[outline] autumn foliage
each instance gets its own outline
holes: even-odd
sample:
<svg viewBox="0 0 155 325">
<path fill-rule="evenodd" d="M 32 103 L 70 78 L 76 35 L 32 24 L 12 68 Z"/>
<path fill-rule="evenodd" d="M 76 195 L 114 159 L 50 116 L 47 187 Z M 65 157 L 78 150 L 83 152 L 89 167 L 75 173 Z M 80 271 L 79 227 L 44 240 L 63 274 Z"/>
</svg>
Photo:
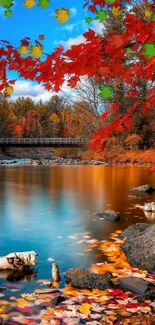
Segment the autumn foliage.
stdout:
<svg viewBox="0 0 155 325">
<path fill-rule="evenodd" d="M 73 89 L 81 77 L 85 75 L 89 78 L 95 78 L 97 82 L 102 83 L 99 89 L 99 95 L 108 101 L 109 105 L 108 110 L 102 114 L 102 119 L 104 126 L 97 130 L 93 137 L 91 142 L 94 147 L 98 147 L 102 150 L 105 145 L 105 141 L 113 132 L 122 133 L 132 129 L 133 123 L 133 117 L 136 111 L 140 111 L 147 116 L 154 110 L 155 100 L 155 90 L 154 86 L 155 72 L 154 68 L 155 58 L 155 1 L 148 2 L 147 0 L 139 2 L 129 0 L 125 1 L 115 0 L 92 0 L 83 2 L 86 8 L 96 16 L 93 18 L 105 23 L 111 17 L 115 22 L 112 29 L 103 35 L 96 34 L 94 30 L 90 29 L 83 34 L 85 40 L 84 44 L 72 45 L 70 49 L 66 50 L 61 45 L 51 54 L 45 54 L 41 35 L 34 45 L 29 38 L 24 38 L 21 42 L 19 49 L 15 49 L 7 40 L 1 41 L 0 56 L 0 91 L 7 95 L 12 93 L 15 80 L 9 80 L 7 76 L 7 71 L 16 71 L 19 77 L 42 83 L 47 90 L 52 90 L 59 91 L 64 82 L 65 78 L 68 78 L 68 85 Z M 122 91 L 122 87 L 125 87 L 124 95 L 118 96 Z M 113 120 L 109 120 L 109 116 L 113 116 Z M 41 58 L 43 53 L 46 59 Z M 119 28 L 119 24 L 124 27 Z"/>
</svg>

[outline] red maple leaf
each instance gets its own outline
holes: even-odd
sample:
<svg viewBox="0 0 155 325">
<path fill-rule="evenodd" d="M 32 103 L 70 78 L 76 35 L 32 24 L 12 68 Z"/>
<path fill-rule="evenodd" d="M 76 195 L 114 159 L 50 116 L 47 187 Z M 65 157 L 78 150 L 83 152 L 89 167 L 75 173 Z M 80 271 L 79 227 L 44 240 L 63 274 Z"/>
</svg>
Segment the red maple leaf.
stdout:
<svg viewBox="0 0 155 325">
<path fill-rule="evenodd" d="M 39 37 L 40 40 L 44 40 L 44 35 L 42 34 L 40 34 Z"/>
</svg>

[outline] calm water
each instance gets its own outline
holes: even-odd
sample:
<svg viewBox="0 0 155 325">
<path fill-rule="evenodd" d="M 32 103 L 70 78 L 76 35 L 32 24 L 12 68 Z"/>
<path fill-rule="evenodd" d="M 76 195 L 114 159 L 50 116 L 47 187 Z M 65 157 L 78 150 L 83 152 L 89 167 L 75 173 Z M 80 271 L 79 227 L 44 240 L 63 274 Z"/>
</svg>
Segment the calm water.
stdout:
<svg viewBox="0 0 155 325">
<path fill-rule="evenodd" d="M 0 255 L 6 254 L 12 252 L 35 250 L 39 254 L 38 259 L 38 273 L 36 279 L 50 279 L 51 267 L 51 262 L 47 261 L 48 258 L 53 258 L 60 268 L 61 272 L 65 272 L 69 267 L 82 267 L 89 268 L 92 262 L 101 262 L 101 258 L 97 256 L 95 251 L 89 252 L 83 252 L 89 244 L 85 243 L 76 244 L 86 235 L 90 235 L 92 239 L 105 239 L 113 231 L 117 229 L 123 229 L 130 225 L 139 221 L 144 222 L 154 223 L 154 219 L 153 215 L 149 215 L 145 216 L 143 211 L 133 206 L 135 204 L 142 204 L 147 201 L 151 201 L 155 199 L 155 195 L 141 195 L 141 200 L 128 199 L 128 195 L 137 195 L 128 191 L 130 188 L 136 186 L 149 183 L 155 186 L 155 173 L 150 173 L 149 168 L 145 167 L 129 166 L 75 166 L 71 167 L 65 166 L 48 167 L 44 166 L 24 166 L 10 167 L 0 166 Z M 107 208 L 116 210 L 121 212 L 121 221 L 118 223 L 113 223 L 109 221 L 100 219 L 94 216 L 94 212 L 98 211 L 102 211 Z M 0 275 L 0 281 L 6 276 L 2 273 Z M 27 288 L 31 284 L 25 281 Z"/>
</svg>

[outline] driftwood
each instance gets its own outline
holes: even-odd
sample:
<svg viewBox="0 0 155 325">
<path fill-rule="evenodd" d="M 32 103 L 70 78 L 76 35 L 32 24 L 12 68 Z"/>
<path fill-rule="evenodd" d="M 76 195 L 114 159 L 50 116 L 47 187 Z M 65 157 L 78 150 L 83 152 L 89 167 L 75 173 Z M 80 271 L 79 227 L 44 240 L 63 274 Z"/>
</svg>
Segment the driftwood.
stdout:
<svg viewBox="0 0 155 325">
<path fill-rule="evenodd" d="M 37 264 L 36 260 L 35 259 L 38 254 L 37 253 L 33 251 L 28 251 L 30 252 L 23 252 L 11 253 L 5 256 L 0 257 L 0 270 L 22 270 L 27 269 L 31 266 L 36 266 Z"/>
</svg>

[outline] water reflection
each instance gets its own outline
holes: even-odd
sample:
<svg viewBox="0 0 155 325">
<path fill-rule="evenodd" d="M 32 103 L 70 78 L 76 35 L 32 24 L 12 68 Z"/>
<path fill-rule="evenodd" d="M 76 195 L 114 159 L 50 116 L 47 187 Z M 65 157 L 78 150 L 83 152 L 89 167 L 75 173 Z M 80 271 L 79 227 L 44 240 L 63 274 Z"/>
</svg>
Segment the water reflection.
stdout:
<svg viewBox="0 0 155 325">
<path fill-rule="evenodd" d="M 30 282 L 35 280 L 37 275 L 37 272 L 33 270 L 17 271 L 19 272 L 12 270 L 8 270 L 4 271 L 0 271 L 0 279 L 5 279 L 9 282 L 15 282 L 19 281 L 23 280 L 21 281 L 26 281 Z"/>
<path fill-rule="evenodd" d="M 153 221 L 155 221 L 155 212 L 148 212 L 144 211 L 145 216 L 148 220 Z"/>
<path fill-rule="evenodd" d="M 84 252 L 87 243 L 76 244 L 76 242 L 82 239 L 85 232 L 90 232 L 92 238 L 105 239 L 113 231 L 117 229 L 123 229 L 132 224 L 138 222 L 138 215 L 141 222 L 154 222 L 154 217 L 145 215 L 143 211 L 132 206 L 137 203 L 134 199 L 128 197 L 130 188 L 143 184 L 155 184 L 155 174 L 150 174 L 148 167 L 126 166 L 60 166 L 53 167 L 41 166 L 36 167 L 32 166 L 10 167 L 0 166 L 0 223 L 1 255 L 20 250 L 23 251 L 34 250 L 39 253 L 38 263 L 39 268 L 37 277 L 46 277 L 51 274 L 51 264 L 46 260 L 50 257 L 54 259 L 60 266 L 61 272 L 65 272 L 67 268 L 80 266 L 83 267 L 89 267 L 92 262 L 97 262 L 94 252 Z M 121 221 L 118 223 L 114 223 L 94 217 L 94 212 L 101 211 L 108 207 L 121 212 Z M 142 205 L 147 201 L 147 196 L 141 195 L 142 199 L 137 201 Z M 77 240 L 74 240 L 67 236 L 76 234 Z M 152 193 L 151 200 L 155 200 L 155 195 Z"/>
</svg>

